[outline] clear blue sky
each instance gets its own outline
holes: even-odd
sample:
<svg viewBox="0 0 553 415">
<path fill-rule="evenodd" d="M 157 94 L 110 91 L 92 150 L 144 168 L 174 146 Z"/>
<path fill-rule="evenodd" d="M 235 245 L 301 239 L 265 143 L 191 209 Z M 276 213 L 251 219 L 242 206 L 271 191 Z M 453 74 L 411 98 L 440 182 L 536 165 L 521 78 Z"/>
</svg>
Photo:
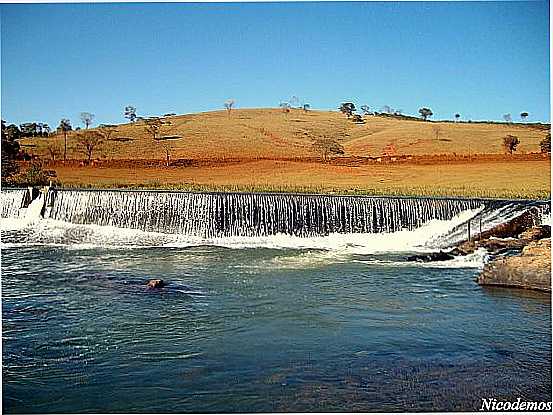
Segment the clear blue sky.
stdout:
<svg viewBox="0 0 553 415">
<path fill-rule="evenodd" d="M 378 109 L 386 104 L 414 115 L 422 105 L 434 110 L 434 119 L 451 119 L 456 111 L 465 119 L 500 120 L 505 113 L 512 113 L 515 120 L 521 111 L 529 111 L 531 121 L 550 121 L 549 50 L 549 2 L 342 3 L 112 4 L 1 5 L 1 117 L 9 122 L 44 121 L 55 127 L 63 116 L 78 126 L 80 111 L 96 113 L 95 124 L 123 122 L 123 107 L 128 104 L 136 105 L 139 115 L 157 115 L 169 112 L 186 113 L 221 109 L 226 98 L 235 98 L 238 107 L 274 107 L 294 94 L 318 109 L 335 109 L 341 101 L 351 101 Z"/>
</svg>

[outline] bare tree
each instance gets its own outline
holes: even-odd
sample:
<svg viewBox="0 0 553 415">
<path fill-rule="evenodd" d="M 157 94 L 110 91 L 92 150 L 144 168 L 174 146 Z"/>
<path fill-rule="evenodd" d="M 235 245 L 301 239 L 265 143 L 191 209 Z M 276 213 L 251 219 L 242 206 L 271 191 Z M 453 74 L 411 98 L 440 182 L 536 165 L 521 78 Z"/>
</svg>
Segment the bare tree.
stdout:
<svg viewBox="0 0 553 415">
<path fill-rule="evenodd" d="M 503 138 L 503 145 L 506 151 L 507 151 L 511 154 L 515 151 L 516 151 L 517 147 L 520 142 L 517 136 L 511 135 L 509 134 Z"/>
<path fill-rule="evenodd" d="M 291 107 L 293 108 L 295 107 L 299 107 L 300 103 L 300 99 L 296 96 L 295 95 L 291 97 L 289 102 Z"/>
<path fill-rule="evenodd" d="M 339 155 L 344 154 L 344 149 L 342 145 L 335 140 L 327 138 L 319 138 L 314 141 L 312 146 L 314 150 L 322 156 L 323 161 L 327 161 L 330 155 Z"/>
<path fill-rule="evenodd" d="M 60 153 L 60 151 L 58 147 L 55 143 L 51 143 L 47 145 L 47 150 L 49 153 L 52 161 L 56 161 L 56 157 L 58 157 Z"/>
<path fill-rule="evenodd" d="M 95 116 L 94 114 L 87 112 L 83 112 L 80 114 L 80 118 L 82 122 L 85 126 L 85 129 L 89 129 L 88 128 L 92 123 L 93 120 Z"/>
<path fill-rule="evenodd" d="M 171 154 L 173 149 L 172 144 L 169 142 L 165 141 L 161 141 L 161 146 L 165 154 L 166 162 L 166 166 L 169 167 Z"/>
<path fill-rule="evenodd" d="M 235 103 L 235 100 L 233 99 L 229 99 L 224 102 L 224 106 L 227 111 L 227 112 L 230 117 L 231 111 Z"/>
<path fill-rule="evenodd" d="M 145 131 L 150 135 L 151 135 L 154 140 L 158 140 L 160 131 L 164 125 L 169 125 L 172 123 L 163 120 L 158 117 L 152 117 L 144 119 L 145 127 Z"/>
<path fill-rule="evenodd" d="M 503 118 L 505 122 L 510 123 L 512 122 L 512 117 L 510 113 L 508 113 L 503 115 Z"/>
<path fill-rule="evenodd" d="M 388 105 L 384 105 L 381 110 L 382 113 L 391 114 L 394 112 L 392 107 L 391 107 Z"/>
<path fill-rule="evenodd" d="M 88 164 L 90 164 L 93 153 L 103 142 L 103 136 L 100 132 L 96 131 L 83 131 L 85 132 L 78 133 L 77 140 L 78 145 L 81 151 L 86 155 Z"/>
<path fill-rule="evenodd" d="M 439 140 L 439 136 L 441 132 L 441 127 L 438 125 L 434 125 L 433 128 L 433 130 L 435 137 L 436 140 Z"/>
<path fill-rule="evenodd" d="M 364 116 L 365 115 L 370 115 L 370 109 L 368 105 L 362 105 L 360 108 Z"/>
<path fill-rule="evenodd" d="M 64 139 L 64 155 L 63 153 L 64 162 L 66 161 L 67 149 L 67 133 L 72 130 L 72 127 L 69 119 L 62 119 L 59 124 L 58 129 L 59 130 L 63 133 Z"/>
<path fill-rule="evenodd" d="M 133 105 L 129 105 L 124 108 L 124 117 L 128 119 L 132 122 L 136 122 L 135 121 L 137 117 L 136 111 L 136 107 L 132 106 Z"/>
<path fill-rule="evenodd" d="M 105 141 L 109 141 L 114 133 L 118 131 L 115 125 L 109 125 L 103 124 L 99 126 L 99 131 L 102 135 Z"/>
<path fill-rule="evenodd" d="M 286 102 L 281 102 L 279 105 L 279 106 L 282 110 L 285 113 L 289 113 L 291 108 L 291 107 L 290 103 Z"/>
</svg>

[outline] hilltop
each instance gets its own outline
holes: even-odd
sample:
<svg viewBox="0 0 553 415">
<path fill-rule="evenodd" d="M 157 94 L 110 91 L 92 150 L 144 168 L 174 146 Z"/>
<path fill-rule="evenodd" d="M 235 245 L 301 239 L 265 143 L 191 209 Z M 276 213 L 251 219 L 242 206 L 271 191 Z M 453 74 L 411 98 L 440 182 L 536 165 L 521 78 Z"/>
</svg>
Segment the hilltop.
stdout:
<svg viewBox="0 0 553 415">
<path fill-rule="evenodd" d="M 109 140 L 103 143 L 94 154 L 92 158 L 109 159 L 165 159 L 165 148 L 169 148 L 171 159 L 212 159 L 235 158 L 246 159 L 269 158 L 311 158 L 319 156 L 311 145 L 315 139 L 322 138 L 334 139 L 343 145 L 346 157 L 378 157 L 384 153 L 397 155 L 486 154 L 503 154 L 502 138 L 508 134 L 516 135 L 520 141 L 517 154 L 540 152 L 539 143 L 550 129 L 548 125 L 422 121 L 405 117 L 377 116 L 366 116 L 364 124 L 355 123 L 340 112 L 291 110 L 288 114 L 279 109 L 235 109 L 229 114 L 225 111 L 216 111 L 196 114 L 161 117 L 169 123 L 161 128 L 159 141 L 146 132 L 144 121 L 117 125 Z M 63 136 L 60 134 L 46 138 L 27 138 L 19 141 L 29 153 L 49 159 L 47 147 L 54 145 L 59 150 L 63 148 Z M 84 159 L 84 154 L 78 149 L 75 137 L 76 132 L 70 132 L 68 138 L 68 159 Z"/>
<path fill-rule="evenodd" d="M 24 149 L 44 160 L 50 160 L 49 147 L 57 147 L 57 160 L 47 162 L 48 169 L 56 170 L 58 184 L 65 186 L 168 188 L 187 190 L 287 191 L 340 193 L 423 195 L 525 198 L 548 198 L 550 194 L 550 159 L 548 154 L 540 154 L 540 142 L 549 131 L 549 125 L 530 124 L 430 122 L 403 117 L 367 116 L 364 124 L 357 124 L 339 112 L 292 110 L 289 114 L 276 109 L 240 109 L 228 114 L 224 111 L 164 117 L 163 121 L 170 122 L 161 129 L 158 141 L 146 132 L 144 120 L 115 126 L 110 138 L 94 151 L 93 162 L 90 166 L 83 162 L 85 155 L 77 146 L 77 132 L 70 132 L 68 139 L 68 163 L 62 162 L 63 135 L 20 140 Z M 323 163 L 320 155 L 313 149 L 313 142 L 320 138 L 335 140 L 343 146 L 344 154 Z M 509 134 L 517 136 L 521 140 L 515 155 L 504 155 L 503 138 Z M 166 151 L 170 152 L 170 163 L 166 164 Z M 380 158 L 385 153 L 391 157 Z"/>
</svg>

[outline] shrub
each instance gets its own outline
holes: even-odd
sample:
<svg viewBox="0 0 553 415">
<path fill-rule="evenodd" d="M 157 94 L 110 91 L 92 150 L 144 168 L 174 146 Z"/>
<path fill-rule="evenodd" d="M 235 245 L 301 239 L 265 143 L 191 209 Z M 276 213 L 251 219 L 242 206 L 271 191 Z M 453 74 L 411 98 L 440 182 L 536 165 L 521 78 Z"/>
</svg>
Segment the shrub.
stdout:
<svg viewBox="0 0 553 415">
<path fill-rule="evenodd" d="M 550 153 L 551 151 L 551 133 L 548 133 L 540 142 L 540 148 L 542 153 Z"/>
<path fill-rule="evenodd" d="M 41 161 L 34 161 L 27 169 L 18 175 L 14 177 L 13 184 L 24 187 L 27 186 L 44 186 L 49 184 L 53 177 L 57 177 L 55 171 L 51 170 L 44 170 Z"/>
<path fill-rule="evenodd" d="M 517 136 L 511 135 L 509 134 L 503 138 L 503 145 L 506 151 L 507 151 L 511 154 L 515 151 L 520 141 Z"/>
</svg>

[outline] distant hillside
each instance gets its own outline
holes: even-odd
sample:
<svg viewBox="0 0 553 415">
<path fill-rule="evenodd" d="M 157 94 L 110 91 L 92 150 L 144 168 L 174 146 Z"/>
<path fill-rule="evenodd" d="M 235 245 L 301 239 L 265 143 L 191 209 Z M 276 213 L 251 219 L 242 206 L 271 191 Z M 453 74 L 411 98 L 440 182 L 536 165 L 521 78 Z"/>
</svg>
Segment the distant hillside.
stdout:
<svg viewBox="0 0 553 415">
<path fill-rule="evenodd" d="M 170 124 L 162 128 L 160 134 L 163 139 L 155 142 L 146 132 L 144 122 L 118 125 L 110 140 L 94 153 L 94 158 L 121 159 L 165 159 L 165 147 L 170 146 L 171 159 L 182 158 L 203 159 L 207 158 L 310 157 L 317 155 L 312 148 L 313 140 L 319 138 L 332 138 L 343 144 L 346 156 L 380 156 L 383 152 L 414 155 L 433 154 L 503 153 L 502 138 L 508 134 L 516 135 L 520 140 L 517 153 L 539 152 L 539 142 L 548 132 L 550 126 L 488 123 L 425 122 L 387 116 L 366 116 L 364 124 L 355 124 L 339 112 L 330 112 L 293 110 L 289 113 L 284 113 L 279 109 L 236 109 L 229 115 L 224 111 L 164 117 Z M 47 147 L 53 145 L 63 152 L 63 137 L 59 135 L 54 137 L 26 139 L 20 141 L 24 149 L 33 154 L 49 158 Z M 68 159 L 80 159 L 85 157 L 78 150 L 73 131 L 68 138 Z"/>
</svg>

